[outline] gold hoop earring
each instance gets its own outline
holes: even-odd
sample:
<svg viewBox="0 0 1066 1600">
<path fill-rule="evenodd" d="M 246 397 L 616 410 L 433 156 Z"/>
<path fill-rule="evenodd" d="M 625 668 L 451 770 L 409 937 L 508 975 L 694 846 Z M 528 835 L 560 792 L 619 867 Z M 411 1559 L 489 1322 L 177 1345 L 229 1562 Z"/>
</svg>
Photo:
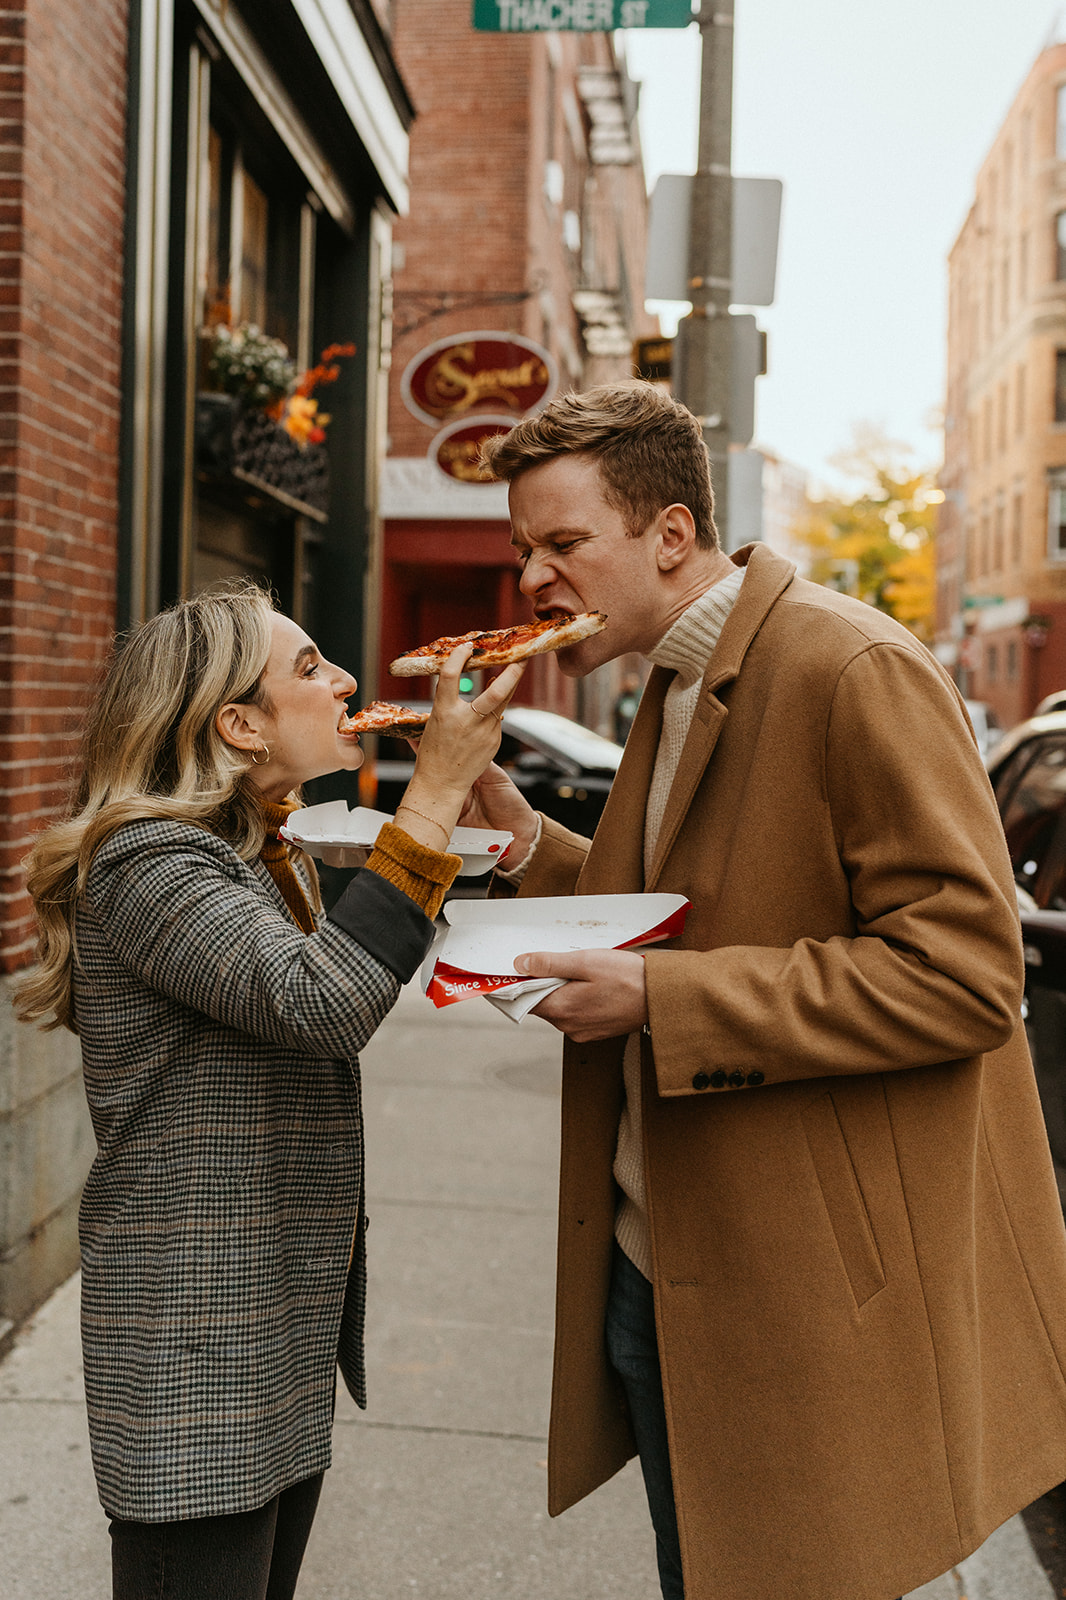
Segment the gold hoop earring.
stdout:
<svg viewBox="0 0 1066 1600">
<path fill-rule="evenodd" d="M 257 759 L 259 754 L 260 746 L 250 752 L 251 761 L 255 765 L 265 765 L 269 763 L 270 757 L 270 753 L 269 748 L 264 744 L 261 748 L 263 759 Z"/>
</svg>

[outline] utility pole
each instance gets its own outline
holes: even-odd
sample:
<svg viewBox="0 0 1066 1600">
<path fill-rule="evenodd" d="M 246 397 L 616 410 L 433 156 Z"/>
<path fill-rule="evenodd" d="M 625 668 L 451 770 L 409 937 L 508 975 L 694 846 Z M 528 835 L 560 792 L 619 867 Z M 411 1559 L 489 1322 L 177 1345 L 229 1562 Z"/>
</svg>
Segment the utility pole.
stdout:
<svg viewBox="0 0 1066 1600">
<path fill-rule="evenodd" d="M 678 325 L 678 396 L 700 420 L 709 454 L 715 498 L 715 516 L 723 549 L 729 549 L 728 510 L 728 473 L 731 426 L 730 413 L 734 338 L 731 319 L 733 186 L 731 156 L 734 0 L 702 0 L 699 18 L 702 45 L 697 172 L 693 181 L 688 262 L 691 311 Z"/>
</svg>

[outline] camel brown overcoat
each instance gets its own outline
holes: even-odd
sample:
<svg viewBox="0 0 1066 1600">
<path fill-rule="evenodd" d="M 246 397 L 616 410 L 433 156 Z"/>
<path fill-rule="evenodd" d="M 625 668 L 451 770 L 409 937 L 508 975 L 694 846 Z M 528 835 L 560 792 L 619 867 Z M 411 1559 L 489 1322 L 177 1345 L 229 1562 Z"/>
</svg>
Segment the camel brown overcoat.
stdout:
<svg viewBox="0 0 1066 1600">
<path fill-rule="evenodd" d="M 647 881 L 642 862 L 644 811 L 670 673 L 654 670 L 593 846 L 549 822 L 521 893 L 683 892 L 693 903 L 682 939 L 646 955 L 649 1026 L 644 1039 L 644 1139 L 660 1352 L 688 1600 L 890 1600 L 950 1569 L 1011 1514 L 1066 1477 L 1066 1239 L 1022 1023 L 1023 963 L 1011 875 L 994 800 L 956 691 L 927 649 L 880 612 L 806 582 L 765 546 L 735 556 L 748 572 L 708 668 Z M 605 1361 L 603 1325 L 616 1194 L 611 1172 L 622 1094 L 622 1039 L 565 1047 L 557 1327 L 550 1444 L 550 1511 L 558 1514 L 617 1471 L 635 1451 L 623 1405 Z"/>
</svg>

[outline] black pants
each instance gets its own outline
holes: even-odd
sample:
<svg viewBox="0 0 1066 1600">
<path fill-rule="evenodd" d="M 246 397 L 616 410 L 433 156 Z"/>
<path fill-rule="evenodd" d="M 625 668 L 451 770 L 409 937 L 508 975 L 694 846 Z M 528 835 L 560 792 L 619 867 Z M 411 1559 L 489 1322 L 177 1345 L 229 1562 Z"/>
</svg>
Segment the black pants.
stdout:
<svg viewBox="0 0 1066 1600">
<path fill-rule="evenodd" d="M 287 1489 L 261 1508 L 245 1513 L 154 1524 L 115 1519 L 111 1520 L 113 1600 L 292 1600 L 323 1481 L 321 1473 Z"/>
</svg>

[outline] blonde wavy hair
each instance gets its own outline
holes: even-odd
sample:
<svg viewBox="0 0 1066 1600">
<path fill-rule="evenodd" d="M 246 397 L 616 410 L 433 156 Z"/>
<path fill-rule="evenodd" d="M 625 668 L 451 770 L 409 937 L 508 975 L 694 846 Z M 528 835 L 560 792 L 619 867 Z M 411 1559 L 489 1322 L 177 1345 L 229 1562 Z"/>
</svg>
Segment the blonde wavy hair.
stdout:
<svg viewBox="0 0 1066 1600">
<path fill-rule="evenodd" d="M 75 914 L 95 852 L 119 827 L 133 820 L 162 819 L 198 825 L 226 839 L 244 861 L 255 858 L 262 846 L 266 828 L 255 790 L 248 782 L 249 756 L 226 743 L 215 727 L 216 712 L 227 702 L 255 703 L 269 712 L 272 708 L 260 685 L 271 651 L 273 604 L 267 592 L 250 583 L 239 583 L 183 601 L 146 622 L 119 644 L 85 722 L 80 775 L 68 817 L 40 834 L 27 860 L 27 883 L 39 921 L 38 963 L 20 986 L 14 1002 L 18 1017 L 77 1032 L 72 1000 Z"/>
</svg>

